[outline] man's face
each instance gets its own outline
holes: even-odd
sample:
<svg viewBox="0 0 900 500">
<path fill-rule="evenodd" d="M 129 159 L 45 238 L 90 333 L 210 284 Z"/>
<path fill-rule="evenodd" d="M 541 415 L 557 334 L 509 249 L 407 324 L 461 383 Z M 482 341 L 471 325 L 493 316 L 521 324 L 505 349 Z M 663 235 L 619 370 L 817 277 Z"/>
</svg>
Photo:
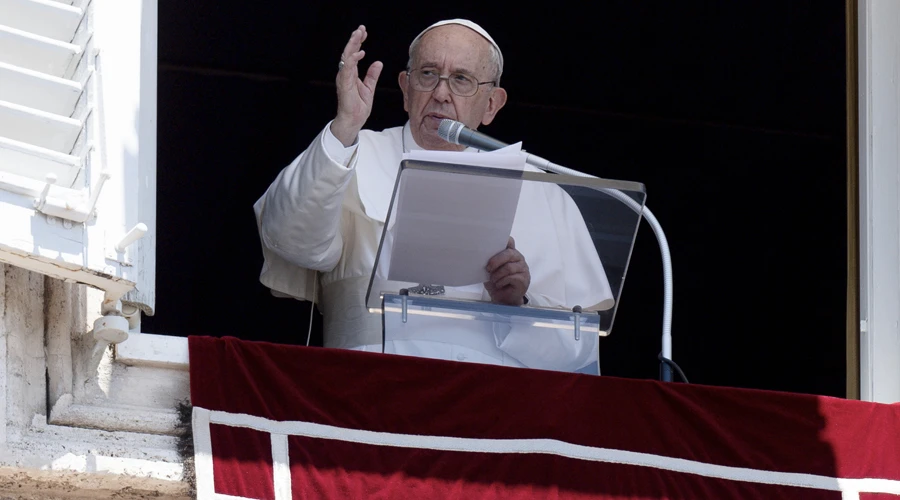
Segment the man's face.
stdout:
<svg viewBox="0 0 900 500">
<path fill-rule="evenodd" d="M 463 146 L 454 145 L 441 139 L 436 133 L 442 119 L 447 118 L 459 121 L 475 130 L 481 124 L 488 125 L 506 101 L 506 91 L 491 84 L 479 85 L 477 93 L 469 97 L 462 97 L 451 93 L 447 80 L 442 80 L 434 90 L 429 92 L 416 91 L 411 86 L 406 71 L 399 74 L 399 81 L 404 97 L 404 109 L 408 112 L 412 135 L 418 145 L 429 150 L 463 150 Z M 429 30 L 422 38 L 413 57 L 412 69 L 431 69 L 441 76 L 448 76 L 452 73 L 462 73 L 473 77 L 480 82 L 493 81 L 495 69 L 491 63 L 489 42 L 472 30 L 460 25 L 446 25 Z"/>
</svg>

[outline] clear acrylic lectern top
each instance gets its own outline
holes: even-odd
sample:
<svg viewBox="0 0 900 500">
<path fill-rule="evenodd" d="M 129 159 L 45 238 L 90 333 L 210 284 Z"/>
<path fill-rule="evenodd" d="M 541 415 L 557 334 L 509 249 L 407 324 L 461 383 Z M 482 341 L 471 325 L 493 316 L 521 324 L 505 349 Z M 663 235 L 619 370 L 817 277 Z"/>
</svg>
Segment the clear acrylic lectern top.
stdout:
<svg viewBox="0 0 900 500">
<path fill-rule="evenodd" d="M 459 351 L 458 359 L 495 352 L 509 358 L 505 365 L 597 373 L 598 337 L 610 334 L 645 200 L 644 186 L 640 183 L 550 174 L 526 166 L 525 171 L 410 160 L 402 161 L 366 298 L 369 311 L 383 315 L 385 352 L 407 340 L 430 342 Z M 511 242 L 527 263 L 531 281 L 521 306 L 496 304 L 484 283 L 490 279 L 485 267 L 492 256 L 504 250 Z"/>
</svg>

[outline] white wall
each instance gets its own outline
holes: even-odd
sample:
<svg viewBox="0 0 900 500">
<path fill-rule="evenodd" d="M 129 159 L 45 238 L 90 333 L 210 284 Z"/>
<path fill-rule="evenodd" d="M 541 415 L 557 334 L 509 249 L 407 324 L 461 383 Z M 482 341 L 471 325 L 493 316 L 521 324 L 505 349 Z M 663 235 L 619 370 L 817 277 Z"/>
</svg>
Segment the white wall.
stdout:
<svg viewBox="0 0 900 500">
<path fill-rule="evenodd" d="M 860 395 L 863 400 L 886 402 L 900 402 L 900 0 L 860 0 L 858 21 L 859 71 L 860 276 Z"/>
</svg>

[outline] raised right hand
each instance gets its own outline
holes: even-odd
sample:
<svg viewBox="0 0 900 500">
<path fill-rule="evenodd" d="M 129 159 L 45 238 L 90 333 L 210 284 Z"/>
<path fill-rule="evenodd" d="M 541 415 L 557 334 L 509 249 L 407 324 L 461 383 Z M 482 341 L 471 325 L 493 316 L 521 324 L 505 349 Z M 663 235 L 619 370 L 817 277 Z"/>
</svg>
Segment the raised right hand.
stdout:
<svg viewBox="0 0 900 500">
<path fill-rule="evenodd" d="M 363 80 L 359 78 L 358 64 L 365 55 L 365 51 L 360 48 L 367 37 L 366 26 L 360 25 L 352 34 L 341 55 L 343 66 L 337 73 L 336 80 L 338 103 L 337 115 L 331 126 L 331 130 L 335 137 L 348 147 L 354 143 L 359 132 L 362 128 L 370 115 L 372 108 L 375 87 L 384 65 L 379 61 L 373 62 L 369 67 Z"/>
</svg>

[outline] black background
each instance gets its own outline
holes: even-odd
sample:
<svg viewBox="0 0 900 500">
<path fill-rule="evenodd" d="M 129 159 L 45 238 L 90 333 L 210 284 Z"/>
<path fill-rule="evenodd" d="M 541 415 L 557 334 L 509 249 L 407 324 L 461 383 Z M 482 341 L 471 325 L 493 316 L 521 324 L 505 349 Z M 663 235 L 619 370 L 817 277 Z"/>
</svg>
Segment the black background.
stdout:
<svg viewBox="0 0 900 500">
<path fill-rule="evenodd" d="M 335 112 L 334 74 L 341 51 L 351 31 L 362 22 L 369 30 L 366 62 L 382 60 L 385 64 L 368 128 L 381 129 L 405 122 L 396 76 L 405 67 L 407 45 L 421 29 L 439 19 L 469 17 L 487 29 L 503 49 L 506 65 L 502 83 L 511 98 L 487 133 L 507 142 L 522 140 L 527 149 L 562 164 L 608 178 L 638 181 L 647 185 L 648 203 L 664 227 L 672 250 L 675 274 L 674 355 L 693 382 L 845 396 L 846 207 L 844 2 L 835 0 L 653 1 L 622 0 L 587 3 L 478 3 L 450 6 L 444 2 L 364 3 L 272 0 L 265 2 L 159 0 L 157 314 L 144 320 L 143 331 L 175 335 L 226 335 L 287 343 L 304 343 L 310 304 L 272 297 L 257 280 L 262 260 L 252 206 L 280 170 L 303 150 Z M 646 222 L 639 233 L 613 335 L 601 342 L 602 366 L 606 375 L 656 378 L 662 310 L 662 278 L 659 250 Z"/>
</svg>

